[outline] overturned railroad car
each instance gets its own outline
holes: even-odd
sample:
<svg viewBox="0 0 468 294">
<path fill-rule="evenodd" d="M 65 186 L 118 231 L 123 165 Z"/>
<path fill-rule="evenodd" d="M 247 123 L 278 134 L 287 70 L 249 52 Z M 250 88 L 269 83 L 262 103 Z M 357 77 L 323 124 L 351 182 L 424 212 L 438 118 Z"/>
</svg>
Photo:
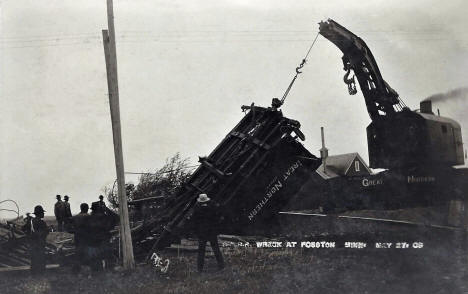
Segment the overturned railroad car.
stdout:
<svg viewBox="0 0 468 294">
<path fill-rule="evenodd" d="M 207 157 L 199 157 L 200 165 L 180 192 L 170 197 L 163 208 L 163 214 L 153 220 L 145 229 L 151 228 L 155 235 L 156 241 L 152 240 L 152 248 L 160 248 L 169 245 L 176 236 L 186 233 L 192 209 L 199 193 L 206 193 L 216 203 L 224 216 L 224 223 L 221 233 L 242 234 L 249 234 L 260 231 L 264 233 L 273 227 L 278 213 L 301 187 L 308 177 L 321 163 L 321 159 L 314 156 L 298 141 L 305 138 L 300 129 L 300 122 L 284 117 L 281 111 L 275 107 L 261 107 L 252 105 L 242 107 L 246 114 L 237 125 Z"/>
</svg>

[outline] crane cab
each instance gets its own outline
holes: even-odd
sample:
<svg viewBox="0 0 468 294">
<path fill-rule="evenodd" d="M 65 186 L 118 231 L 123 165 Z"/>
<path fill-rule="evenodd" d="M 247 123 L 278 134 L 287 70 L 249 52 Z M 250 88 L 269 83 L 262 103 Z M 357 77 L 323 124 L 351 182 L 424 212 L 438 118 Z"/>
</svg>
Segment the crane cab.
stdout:
<svg viewBox="0 0 468 294">
<path fill-rule="evenodd" d="M 375 168 L 383 168 L 387 169 L 414 166 L 451 166 L 464 164 L 464 157 L 461 128 L 459 123 L 451 119 L 434 115 L 430 101 L 425 101 L 421 103 L 420 112 L 407 110 L 396 113 L 391 116 L 382 118 L 374 121 L 367 127 L 368 145 L 370 167 Z"/>
</svg>

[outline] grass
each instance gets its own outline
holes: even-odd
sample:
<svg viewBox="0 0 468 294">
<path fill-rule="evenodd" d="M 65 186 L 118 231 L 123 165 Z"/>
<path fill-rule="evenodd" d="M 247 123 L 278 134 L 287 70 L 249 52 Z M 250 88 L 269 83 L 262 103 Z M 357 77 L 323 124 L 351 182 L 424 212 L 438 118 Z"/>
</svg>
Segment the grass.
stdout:
<svg viewBox="0 0 468 294">
<path fill-rule="evenodd" d="M 332 249 L 310 249 L 290 248 L 267 249 L 234 247 L 223 249 L 227 267 L 221 272 L 216 271 L 216 261 L 212 255 L 207 256 L 205 266 L 207 272 L 199 275 L 196 271 L 196 253 L 167 251 L 160 252 L 161 257 L 170 259 L 171 263 L 167 274 L 160 274 L 147 265 L 138 266 L 133 272 L 111 271 L 88 277 L 89 271 L 85 270 L 79 275 L 74 275 L 69 268 L 61 268 L 38 277 L 33 277 L 26 274 L 18 274 L 0 277 L 0 293 L 211 293 L 400 293 L 462 293 L 468 291 L 465 253 L 447 248 L 427 248 L 419 250 L 381 250 L 368 248 L 363 250 L 338 248 Z"/>
</svg>

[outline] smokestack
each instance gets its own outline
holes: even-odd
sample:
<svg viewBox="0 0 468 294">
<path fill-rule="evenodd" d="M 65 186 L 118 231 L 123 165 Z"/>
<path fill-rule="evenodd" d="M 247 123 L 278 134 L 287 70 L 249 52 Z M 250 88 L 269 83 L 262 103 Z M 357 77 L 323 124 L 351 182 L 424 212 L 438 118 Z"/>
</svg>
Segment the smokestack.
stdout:
<svg viewBox="0 0 468 294">
<path fill-rule="evenodd" d="M 324 159 L 328 157 L 328 150 L 325 146 L 324 132 L 324 128 L 322 126 L 321 128 L 321 132 L 322 148 L 320 150 L 320 155 L 322 159 Z"/>
<path fill-rule="evenodd" d="M 431 114 L 435 114 L 432 111 L 432 101 L 430 100 L 420 101 L 420 112 L 422 113 Z"/>
</svg>

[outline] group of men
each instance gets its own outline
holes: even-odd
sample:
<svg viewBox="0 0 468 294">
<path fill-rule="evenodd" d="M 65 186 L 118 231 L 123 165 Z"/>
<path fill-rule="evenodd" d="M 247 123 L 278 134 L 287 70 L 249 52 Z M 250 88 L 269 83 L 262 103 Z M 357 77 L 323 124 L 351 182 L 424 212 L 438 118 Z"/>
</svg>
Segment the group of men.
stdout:
<svg viewBox="0 0 468 294">
<path fill-rule="evenodd" d="M 64 201 L 61 200 L 61 195 L 56 195 L 57 202 L 55 204 L 54 208 L 54 212 L 57 222 L 57 229 L 59 232 L 63 232 L 63 228 L 64 224 L 69 224 L 72 216 L 69 200 L 69 196 L 67 195 L 64 196 Z"/>
<path fill-rule="evenodd" d="M 76 248 L 76 258 L 74 262 L 74 269 L 79 270 L 82 264 L 89 265 L 93 271 L 97 271 L 101 270 L 109 259 L 111 231 L 117 225 L 119 218 L 112 210 L 108 209 L 103 200 L 103 196 L 99 195 L 99 201 L 93 202 L 91 206 L 92 214 L 88 214 L 89 207 L 87 203 L 80 204 L 80 213 L 72 217 L 68 196 L 64 196 L 64 201 L 61 200 L 61 195 L 56 196 L 57 201 L 54 207 L 54 211 L 57 221 L 57 225 L 58 231 L 64 231 L 64 226 L 69 232 L 74 233 L 74 240 Z M 45 211 L 41 205 L 37 205 L 34 209 L 34 218 L 28 214 L 23 227 L 23 231 L 28 235 L 31 260 L 31 270 L 33 274 L 41 273 L 45 269 L 46 261 L 45 246 L 46 248 L 46 239 L 49 232 L 49 228 L 43 219 Z"/>
<path fill-rule="evenodd" d="M 67 195 L 64 196 L 64 200 L 61 199 L 61 195 L 56 195 L 57 202 L 55 204 L 54 209 L 54 213 L 56 218 L 57 224 L 57 231 L 62 232 L 64 231 L 64 226 L 66 227 L 72 223 L 72 215 L 69 201 L 70 197 Z M 104 196 L 99 194 L 99 201 L 97 202 L 101 210 L 106 211 L 107 207 L 104 201 Z"/>
<path fill-rule="evenodd" d="M 100 201 L 91 203 L 91 214 L 88 214 L 89 207 L 87 203 L 80 204 L 80 213 L 74 216 L 72 219 L 74 229 L 75 253 L 76 258 L 74 268 L 77 272 L 82 265 L 89 265 L 93 271 L 99 271 L 108 266 L 112 258 L 112 251 L 110 247 L 110 241 L 112 236 L 111 232 L 118 223 L 119 219 L 118 215 L 111 210 L 107 208 L 101 194 Z"/>
<path fill-rule="evenodd" d="M 93 271 L 99 271 L 103 269 L 112 256 L 110 248 L 111 231 L 118 224 L 119 216 L 105 206 L 102 195 L 98 196 L 100 200 L 92 203 L 91 208 L 92 214 L 88 214 L 89 206 L 86 202 L 81 204 L 79 214 L 72 216 L 68 196 L 64 196 L 65 201 L 61 201 L 61 196 L 57 195 L 57 202 L 54 209 L 59 231 L 63 231 L 63 226 L 68 224 L 74 234 L 75 252 L 76 257 L 73 268 L 77 271 L 84 265 L 89 265 Z M 191 219 L 193 226 L 194 232 L 198 238 L 198 255 L 197 268 L 199 272 L 203 272 L 206 244 L 209 240 L 220 270 L 224 268 L 224 260 L 218 244 L 217 236 L 219 232 L 220 217 L 218 208 L 206 194 L 199 194 Z M 33 273 L 41 273 L 45 268 L 45 254 L 46 238 L 49 233 L 49 228 L 43 220 L 45 210 L 39 205 L 34 208 L 34 218 L 28 215 L 23 229 L 27 234 L 30 240 L 31 260 L 31 269 Z"/>
</svg>

